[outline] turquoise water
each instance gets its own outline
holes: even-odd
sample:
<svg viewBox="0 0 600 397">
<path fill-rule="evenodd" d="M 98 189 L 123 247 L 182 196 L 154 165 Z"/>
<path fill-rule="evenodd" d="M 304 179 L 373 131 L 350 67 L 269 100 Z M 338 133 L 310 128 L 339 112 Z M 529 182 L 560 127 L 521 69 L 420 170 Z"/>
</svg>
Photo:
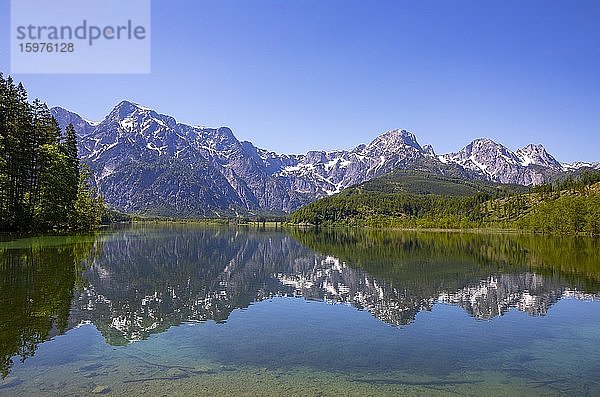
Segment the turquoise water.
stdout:
<svg viewBox="0 0 600 397">
<path fill-rule="evenodd" d="M 0 243 L 1 304 L 0 329 L 4 376 L 0 384 L 0 395 L 399 395 L 600 395 L 600 323 L 598 242 L 593 239 L 446 233 L 385 232 L 307 232 L 184 226 L 132 227 L 89 236 L 31 238 Z"/>
</svg>

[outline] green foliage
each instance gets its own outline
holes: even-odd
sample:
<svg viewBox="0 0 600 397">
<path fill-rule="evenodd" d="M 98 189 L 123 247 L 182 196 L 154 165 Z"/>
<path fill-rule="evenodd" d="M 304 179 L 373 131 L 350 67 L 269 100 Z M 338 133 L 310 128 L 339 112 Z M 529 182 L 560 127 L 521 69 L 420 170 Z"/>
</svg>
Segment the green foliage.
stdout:
<svg viewBox="0 0 600 397">
<path fill-rule="evenodd" d="M 537 187 L 530 193 L 521 193 L 524 188 L 519 188 L 456 180 L 435 175 L 429 176 L 397 171 L 389 175 L 346 190 L 336 195 L 319 200 L 300 209 L 290 216 L 291 223 L 321 226 L 341 225 L 350 226 L 416 228 L 477 228 L 486 227 L 531 230 L 536 232 L 570 234 L 586 233 L 592 235 L 600 235 L 600 172 L 582 173 L 576 180 L 566 180 L 556 184 Z M 417 194 L 426 191 L 435 194 Z"/>
<path fill-rule="evenodd" d="M 100 220 L 101 224 L 105 225 L 117 223 L 130 223 L 132 220 L 132 216 L 115 210 L 114 209 L 104 208 Z"/>
<path fill-rule="evenodd" d="M 77 190 L 75 195 L 75 199 L 70 214 L 69 224 L 70 228 L 80 230 L 89 230 L 100 224 L 103 216 L 106 211 L 102 198 L 96 194 L 87 181 L 91 175 L 90 171 L 86 167 L 81 172 L 77 174 L 78 180 Z"/>
<path fill-rule="evenodd" d="M 480 193 L 469 196 L 413 195 L 415 194 L 393 193 L 364 192 L 349 190 L 334 196 L 319 200 L 304 207 L 292 214 L 290 219 L 292 223 L 309 223 L 315 225 L 345 224 L 354 226 L 389 227 L 472 227 L 476 226 L 481 222 L 480 211 L 473 211 L 474 208 L 479 208 L 482 203 L 492 198 L 490 194 Z"/>
<path fill-rule="evenodd" d="M 0 243 L 0 300 L 3 304 L 3 309 L 0 313 L 0 377 L 5 379 L 13 365 L 13 357 L 17 356 L 22 361 L 34 355 L 38 344 L 57 334 L 66 331 L 73 297 L 73 291 L 87 285 L 82 279 L 83 261 L 87 258 L 92 258 L 100 247 L 94 237 L 46 237 L 17 240 L 10 243 Z"/>
<path fill-rule="evenodd" d="M 414 170 L 404 170 L 396 169 L 389 173 L 378 178 L 373 179 L 362 184 L 356 187 L 359 191 L 365 191 L 385 193 L 402 193 L 423 195 L 430 194 L 449 196 L 467 196 L 475 194 L 479 192 L 497 196 L 501 196 L 512 193 L 522 193 L 527 191 L 527 188 L 519 185 L 503 185 L 485 181 L 469 180 L 453 176 L 441 175 L 429 172 Z"/>
<path fill-rule="evenodd" d="M 68 201 L 72 203 L 78 199 L 77 195 L 80 188 L 81 180 L 80 164 L 78 156 L 76 134 L 75 130 L 72 124 L 69 124 L 66 128 L 63 141 L 61 143 L 60 147 L 65 156 L 65 169 L 63 177 L 65 180 L 65 195 Z"/>
<path fill-rule="evenodd" d="M 353 267 L 362 268 L 370 274 L 392 283 L 399 289 L 422 289 L 427 285 L 432 286 L 432 292 L 438 291 L 435 279 L 446 288 L 459 288 L 464 280 L 484 277 L 495 272 L 510 273 L 521 273 L 531 271 L 554 278 L 561 277 L 569 281 L 572 288 L 592 292 L 597 291 L 600 286 L 600 264 L 596 255 L 600 248 L 600 240 L 581 236 L 539 236 L 530 234 L 488 233 L 469 233 L 333 228 L 326 228 L 318 230 L 292 229 L 291 234 L 302 244 L 318 252 L 335 257 Z"/>
<path fill-rule="evenodd" d="M 17 231 L 63 229 L 89 229 L 99 223 L 100 215 L 104 210 L 104 205 L 91 188 L 89 182 L 89 172 L 82 172 L 78 157 L 75 127 L 68 125 L 63 136 L 58 125 L 45 104 L 36 99 L 30 104 L 27 100 L 27 93 L 21 84 L 16 86 L 9 76 L 6 80 L 0 73 L 0 230 Z"/>
<path fill-rule="evenodd" d="M 586 187 L 594 184 L 600 182 L 600 171 L 586 167 L 582 167 L 581 169 L 560 175 L 556 180 L 551 183 L 547 183 L 537 186 L 532 189 L 533 192 L 542 193 L 558 192 L 564 190 L 582 190 Z"/>
<path fill-rule="evenodd" d="M 596 189 L 592 189 L 582 194 L 564 193 L 554 198 L 550 198 L 543 201 L 533 208 L 533 210 L 521 218 L 518 223 L 522 228 L 545 233 L 552 233 L 569 234 L 584 233 L 592 235 L 600 235 L 600 192 Z"/>
</svg>

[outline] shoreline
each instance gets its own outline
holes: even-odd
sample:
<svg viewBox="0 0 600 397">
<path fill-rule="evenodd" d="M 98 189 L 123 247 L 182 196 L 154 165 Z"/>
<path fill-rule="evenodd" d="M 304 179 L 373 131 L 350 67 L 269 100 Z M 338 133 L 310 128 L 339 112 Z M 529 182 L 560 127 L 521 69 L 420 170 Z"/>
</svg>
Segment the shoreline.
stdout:
<svg viewBox="0 0 600 397">
<path fill-rule="evenodd" d="M 251 221 L 239 222 L 234 218 L 208 218 L 204 219 L 198 218 L 167 218 L 141 219 L 137 218 L 127 222 L 117 222 L 109 224 L 102 224 L 91 230 L 65 230 L 17 232 L 0 232 L 0 241 L 8 241 L 25 238 L 49 236 L 82 235 L 108 231 L 113 229 L 139 225 L 158 225 L 162 224 L 181 225 L 244 227 L 248 228 L 282 230 L 291 229 L 308 231 L 329 230 L 350 230 L 412 232 L 455 233 L 484 234 L 502 234 L 523 235 L 558 236 L 600 238 L 600 236 L 583 233 L 567 234 L 563 233 L 541 232 L 531 230 L 521 229 L 486 227 L 478 228 L 406 227 L 384 226 L 379 227 L 359 225 L 354 226 L 348 225 L 335 225 L 317 226 L 310 224 L 294 224 L 283 221 Z"/>
</svg>

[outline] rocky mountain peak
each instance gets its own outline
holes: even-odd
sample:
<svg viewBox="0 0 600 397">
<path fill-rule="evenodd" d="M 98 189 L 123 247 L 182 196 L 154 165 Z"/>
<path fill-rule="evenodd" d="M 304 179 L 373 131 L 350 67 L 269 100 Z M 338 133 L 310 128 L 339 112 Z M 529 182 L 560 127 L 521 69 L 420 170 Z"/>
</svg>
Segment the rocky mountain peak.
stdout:
<svg viewBox="0 0 600 397">
<path fill-rule="evenodd" d="M 427 144 L 422 147 L 426 155 L 433 157 L 437 156 L 436 155 L 435 151 L 432 145 L 428 144 Z"/>
<path fill-rule="evenodd" d="M 458 152 L 440 156 L 441 161 L 455 163 L 466 169 L 469 169 L 479 173 L 482 177 L 491 181 L 503 183 L 513 183 L 525 185 L 540 184 L 547 180 L 548 176 L 558 171 L 558 169 L 551 168 L 537 169 L 531 167 L 531 162 L 525 164 L 524 160 L 515 153 L 506 147 L 487 138 L 480 138 L 475 140 Z"/>
<path fill-rule="evenodd" d="M 502 145 L 488 138 L 479 138 L 476 139 L 459 152 L 469 156 L 472 160 L 479 161 L 485 164 L 491 161 L 503 160 L 503 161 L 516 164 L 520 162 L 515 154 L 509 149 Z"/>
<path fill-rule="evenodd" d="M 220 156 L 218 154 L 226 155 L 232 151 L 237 151 L 242 150 L 242 145 L 234 135 L 230 128 L 226 127 L 214 128 L 205 128 L 195 127 L 190 130 L 192 139 L 196 141 L 200 148 L 210 151 L 214 155 Z M 180 128 L 189 128 L 191 127 L 179 124 Z"/>
<path fill-rule="evenodd" d="M 392 150 L 404 147 L 411 147 L 420 151 L 423 150 L 418 143 L 415 135 L 407 130 L 401 129 L 395 129 L 386 132 L 380 135 L 371 142 L 366 148 L 367 150 L 376 148 L 386 150 Z"/>
<path fill-rule="evenodd" d="M 524 166 L 532 165 L 536 165 L 558 169 L 562 168 L 561 164 L 552 156 L 548 153 L 544 146 L 540 144 L 530 144 L 526 146 L 517 150 L 516 153 L 517 157 L 521 160 L 521 164 Z"/>
<path fill-rule="evenodd" d="M 135 131 L 145 135 L 149 133 L 154 133 L 158 130 L 166 130 L 176 128 L 177 122 L 173 117 L 159 113 L 147 107 L 130 101 L 124 100 L 114 107 L 101 124 L 107 125 L 107 128 L 112 129 L 117 125 L 120 130 L 127 132 Z"/>
<path fill-rule="evenodd" d="M 137 112 L 143 112 L 149 110 L 149 109 L 140 106 L 132 102 L 125 100 L 123 100 L 112 109 L 107 118 L 112 119 L 124 119 L 128 117 Z"/>
<path fill-rule="evenodd" d="M 414 134 L 402 129 L 394 129 L 386 132 L 380 135 L 361 149 L 355 149 L 359 155 L 384 159 L 390 159 L 394 158 L 398 160 L 406 158 L 412 158 L 419 157 L 424 155 L 423 149 L 419 144 Z"/>
<path fill-rule="evenodd" d="M 68 125 L 68 124 L 72 124 L 74 126 L 77 133 L 80 138 L 89 135 L 94 129 L 94 128 L 98 123 L 87 120 L 82 117 L 76 113 L 70 111 L 61 107 L 56 106 L 50 109 L 52 116 L 57 120 L 62 131 L 64 131 Z"/>
<path fill-rule="evenodd" d="M 511 151 L 504 146 L 488 138 L 477 138 L 470 143 L 467 147 L 474 151 L 490 152 L 494 151 L 499 152 L 507 152 Z"/>
</svg>

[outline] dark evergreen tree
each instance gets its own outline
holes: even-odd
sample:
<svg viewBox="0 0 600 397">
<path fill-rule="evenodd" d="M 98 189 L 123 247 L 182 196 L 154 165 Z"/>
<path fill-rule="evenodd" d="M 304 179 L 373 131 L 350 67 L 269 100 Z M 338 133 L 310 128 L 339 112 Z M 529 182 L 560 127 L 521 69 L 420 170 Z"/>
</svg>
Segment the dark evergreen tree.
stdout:
<svg viewBox="0 0 600 397">
<path fill-rule="evenodd" d="M 88 173 L 82 173 L 78 157 L 76 131 L 70 124 L 61 140 L 60 128 L 45 104 L 38 100 L 28 104 L 26 91 L 22 84 L 15 85 L 11 77 L 5 79 L 0 73 L 0 230 L 20 231 L 38 229 L 60 229 L 89 228 L 98 223 L 104 207 L 102 201 L 98 199 L 88 183 Z"/>
<path fill-rule="evenodd" d="M 2 79 L 2 96 L 0 128 L 1 133 L 2 165 L 1 203 L 2 221 L 10 228 L 16 228 L 20 221 L 26 218 L 26 209 L 24 205 L 24 200 L 30 177 L 27 165 L 31 155 L 31 149 L 28 145 L 29 134 L 31 124 L 30 109 L 27 99 L 27 95 L 22 85 L 16 86 L 10 76 L 6 80 Z"/>
<path fill-rule="evenodd" d="M 70 123 L 66 128 L 63 140 L 61 144 L 62 151 L 65 156 L 66 166 L 65 175 L 64 173 L 66 190 L 65 192 L 66 198 L 72 209 L 75 202 L 77 197 L 77 196 L 80 179 L 80 164 L 78 156 L 76 132 L 74 126 Z"/>
</svg>

